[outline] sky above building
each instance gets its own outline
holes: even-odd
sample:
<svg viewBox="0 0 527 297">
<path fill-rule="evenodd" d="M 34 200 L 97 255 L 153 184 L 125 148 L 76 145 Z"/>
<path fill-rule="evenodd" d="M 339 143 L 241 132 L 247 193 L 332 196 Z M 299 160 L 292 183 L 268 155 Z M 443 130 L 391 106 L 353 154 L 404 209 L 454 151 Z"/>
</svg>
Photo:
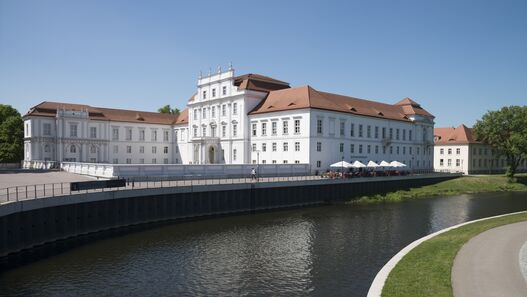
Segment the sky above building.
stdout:
<svg viewBox="0 0 527 297">
<path fill-rule="evenodd" d="M 12 105 L 23 114 L 31 107 L 45 100 L 87 104 L 95 106 L 153 111 L 167 103 L 183 110 L 188 99 L 195 91 L 199 72 L 216 71 L 218 66 L 227 67 L 232 62 L 237 74 L 258 73 L 289 82 L 293 86 L 310 85 L 319 90 L 389 103 L 394 103 L 405 97 L 410 97 L 436 116 L 436 127 L 464 124 L 471 126 L 486 112 L 507 105 L 526 105 L 527 98 L 527 1 L 209 1 L 50 1 L 0 0 L 0 103 Z"/>
</svg>

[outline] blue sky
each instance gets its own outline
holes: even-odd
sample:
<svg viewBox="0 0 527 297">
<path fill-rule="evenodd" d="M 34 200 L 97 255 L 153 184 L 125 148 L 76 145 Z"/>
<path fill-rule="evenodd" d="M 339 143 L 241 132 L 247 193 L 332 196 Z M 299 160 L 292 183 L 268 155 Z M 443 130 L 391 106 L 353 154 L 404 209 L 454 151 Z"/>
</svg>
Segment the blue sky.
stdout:
<svg viewBox="0 0 527 297">
<path fill-rule="evenodd" d="M 527 1 L 209 1 L 48 1 L 0 0 L 0 103 L 12 105 L 22 113 L 43 100 L 82 103 L 97 106 L 144 110 L 154 110 L 167 103 L 182 109 L 195 88 L 198 73 L 221 65 L 225 67 L 232 61 L 237 74 L 259 73 L 290 82 L 292 86 L 309 85 L 320 90 L 390 103 L 394 103 L 405 97 L 413 98 L 436 116 L 436 126 L 456 126 L 461 122 L 471 125 L 488 110 L 493 110 L 505 105 L 526 105 L 527 96 Z"/>
</svg>

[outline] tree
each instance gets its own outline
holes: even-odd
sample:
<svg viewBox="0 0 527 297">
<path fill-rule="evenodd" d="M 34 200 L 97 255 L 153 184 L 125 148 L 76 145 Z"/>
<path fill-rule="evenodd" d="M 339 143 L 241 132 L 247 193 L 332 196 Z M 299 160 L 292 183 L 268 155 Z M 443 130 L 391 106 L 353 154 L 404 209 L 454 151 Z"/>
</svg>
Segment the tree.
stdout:
<svg viewBox="0 0 527 297">
<path fill-rule="evenodd" d="M 18 111 L 9 105 L 0 104 L 0 163 L 11 163 L 20 162 L 23 158 L 23 140 L 24 134 L 22 117 Z"/>
<path fill-rule="evenodd" d="M 474 130 L 476 139 L 492 146 L 497 150 L 500 155 L 506 157 L 507 165 L 507 176 L 512 180 L 517 169 L 522 160 L 527 157 L 527 106 L 511 106 L 509 107 L 504 107 L 497 111 L 489 111 L 479 120 L 475 123 Z"/>
<path fill-rule="evenodd" d="M 158 109 L 158 112 L 168 114 L 178 115 L 180 112 L 181 111 L 177 108 L 172 109 L 170 105 L 166 105 Z"/>
</svg>

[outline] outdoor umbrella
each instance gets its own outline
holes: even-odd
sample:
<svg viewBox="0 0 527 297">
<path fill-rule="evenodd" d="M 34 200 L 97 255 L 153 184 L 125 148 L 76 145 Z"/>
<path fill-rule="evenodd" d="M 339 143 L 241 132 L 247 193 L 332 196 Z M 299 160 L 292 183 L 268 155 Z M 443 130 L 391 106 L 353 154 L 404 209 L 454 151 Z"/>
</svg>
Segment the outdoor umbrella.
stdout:
<svg viewBox="0 0 527 297">
<path fill-rule="evenodd" d="M 330 167 L 335 168 L 348 168 L 352 167 L 352 164 L 349 163 L 345 161 L 340 161 L 336 163 L 330 165 Z"/>
<path fill-rule="evenodd" d="M 393 161 L 389 164 L 393 167 L 406 167 L 406 165 L 400 162 L 396 161 Z"/>
<path fill-rule="evenodd" d="M 383 160 L 384 161 L 381 161 L 379 165 L 382 167 L 391 167 L 393 166 L 389 163 Z"/>
<path fill-rule="evenodd" d="M 370 160 L 366 166 L 369 168 L 375 168 L 380 167 L 380 165 L 376 163 L 375 162 Z"/>
<path fill-rule="evenodd" d="M 357 160 L 352 164 L 353 169 L 354 168 L 362 168 L 366 167 L 366 165 Z"/>
</svg>

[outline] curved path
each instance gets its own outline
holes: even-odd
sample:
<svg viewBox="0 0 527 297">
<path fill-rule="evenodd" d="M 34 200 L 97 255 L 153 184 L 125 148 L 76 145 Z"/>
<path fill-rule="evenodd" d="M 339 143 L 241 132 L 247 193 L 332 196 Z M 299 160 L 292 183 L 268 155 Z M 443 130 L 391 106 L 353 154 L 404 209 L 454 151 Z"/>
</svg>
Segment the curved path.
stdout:
<svg viewBox="0 0 527 297">
<path fill-rule="evenodd" d="M 520 268 L 520 250 L 527 240 L 527 222 L 520 222 L 491 229 L 476 236 L 463 246 L 455 258 L 452 270 L 452 282 L 453 292 L 455 297 L 471 297 L 476 296 L 480 297 L 493 296 L 523 297 L 527 296 L 527 283 Z"/>
</svg>

